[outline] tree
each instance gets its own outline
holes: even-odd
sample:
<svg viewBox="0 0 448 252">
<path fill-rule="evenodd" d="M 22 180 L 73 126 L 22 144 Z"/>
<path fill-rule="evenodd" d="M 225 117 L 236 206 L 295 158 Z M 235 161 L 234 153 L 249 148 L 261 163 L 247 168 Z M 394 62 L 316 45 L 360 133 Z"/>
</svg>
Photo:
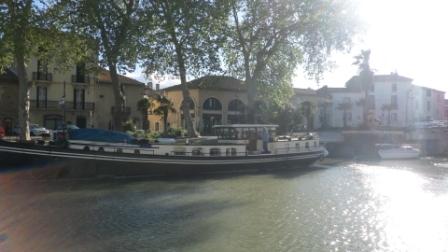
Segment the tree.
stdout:
<svg viewBox="0 0 448 252">
<path fill-rule="evenodd" d="M 373 83 L 373 78 L 374 74 L 370 67 L 370 58 L 371 50 L 362 50 L 360 54 L 355 57 L 355 61 L 353 64 L 358 66 L 359 70 L 359 74 L 357 80 L 359 81 L 359 85 L 361 89 L 364 93 L 364 97 L 362 106 L 363 108 L 363 127 L 369 127 L 368 117 L 369 109 L 370 109 L 369 105 L 368 93 L 371 88 L 374 84 Z"/>
<path fill-rule="evenodd" d="M 217 1 L 203 0 L 190 0 L 186 1 L 178 0 L 145 0 L 146 32 L 143 40 L 144 42 L 142 57 L 143 64 L 147 74 L 179 76 L 181 83 L 183 99 L 185 104 L 182 108 L 188 136 L 193 137 L 198 135 L 193 125 L 192 119 L 189 111 L 191 99 L 187 85 L 187 74 L 195 76 L 220 70 L 219 48 L 222 41 L 218 27 L 220 27 L 225 20 L 225 10 Z"/>
<path fill-rule="evenodd" d="M 148 130 L 148 110 L 152 108 L 152 103 L 149 97 L 145 96 L 137 102 L 137 108 L 142 114 L 142 118 L 143 124 L 142 126 L 144 130 Z"/>
<path fill-rule="evenodd" d="M 327 57 L 332 50 L 342 50 L 351 44 L 351 38 L 355 30 L 353 19 L 353 12 L 349 8 L 346 1 L 310 0 L 230 0 L 230 21 L 224 32 L 228 38 L 225 49 L 225 60 L 230 71 L 240 78 L 245 79 L 248 89 L 248 99 L 249 121 L 254 121 L 254 105 L 260 90 L 265 94 L 270 94 L 269 90 L 284 90 L 288 93 L 291 88 L 291 78 L 297 65 L 303 63 L 307 72 L 318 78 L 325 68 Z"/>
<path fill-rule="evenodd" d="M 353 106 L 351 102 L 349 101 L 345 101 L 339 104 L 338 103 L 337 109 L 342 111 L 343 113 L 343 127 L 346 128 L 347 126 L 348 112 L 351 111 L 351 110 Z"/>
<path fill-rule="evenodd" d="M 163 95 L 157 94 L 156 94 L 152 96 L 152 101 L 157 104 L 157 108 L 153 109 L 153 113 L 162 117 L 163 121 L 164 129 L 164 134 L 166 134 L 168 130 L 168 126 L 167 122 L 169 113 L 173 113 L 177 112 L 172 101 L 167 97 Z"/>
<path fill-rule="evenodd" d="M 127 71 L 134 71 L 137 60 L 137 51 L 141 27 L 139 10 L 140 4 L 139 0 L 120 1 L 114 0 L 80 0 L 78 1 L 71 1 L 65 6 L 61 16 L 61 22 L 66 25 L 63 27 L 68 30 L 75 31 L 82 35 L 93 39 L 97 42 L 101 65 L 108 68 L 110 74 L 114 92 L 114 104 L 115 104 L 113 125 L 115 130 L 122 130 L 122 123 L 126 121 L 125 111 L 126 105 L 126 96 L 124 87 L 119 78 L 118 74 Z"/>
<path fill-rule="evenodd" d="M 30 98 L 31 82 L 29 82 L 26 66 L 31 57 L 36 57 L 45 61 L 54 63 L 56 69 L 62 72 L 73 66 L 77 62 L 86 58 L 87 44 L 86 40 L 66 31 L 62 32 L 58 24 L 54 20 L 54 16 L 60 11 L 55 4 L 46 2 L 47 3 L 29 0 L 9 0 L 0 2 L 0 71 L 11 66 L 18 76 L 19 84 L 19 93 L 18 122 L 20 129 L 20 139 L 24 141 L 30 140 L 29 122 L 30 114 Z"/>
</svg>

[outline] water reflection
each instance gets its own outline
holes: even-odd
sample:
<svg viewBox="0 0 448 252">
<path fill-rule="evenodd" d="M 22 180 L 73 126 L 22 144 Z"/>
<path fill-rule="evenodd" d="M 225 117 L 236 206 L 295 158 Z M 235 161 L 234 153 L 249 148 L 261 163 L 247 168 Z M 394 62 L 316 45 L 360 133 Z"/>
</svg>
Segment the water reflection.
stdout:
<svg viewBox="0 0 448 252">
<path fill-rule="evenodd" d="M 448 186 L 447 180 L 440 181 L 430 177 L 425 177 L 420 174 L 406 170 L 401 167 L 392 168 L 381 166 L 359 166 L 353 166 L 365 174 L 364 180 L 369 189 L 372 193 L 372 199 L 377 200 L 378 204 L 377 214 L 379 221 L 385 226 L 381 229 L 384 236 L 381 250 L 398 251 L 448 251 L 448 196 L 447 192 Z"/>
<path fill-rule="evenodd" d="M 439 160 L 422 160 L 410 162 L 391 162 L 375 164 L 342 164 L 329 167 L 322 166 L 304 170 L 277 173 L 204 176 L 185 179 L 149 180 L 111 179 L 80 181 L 12 181 L 0 174 L 0 251 L 200 251 L 445 251 L 448 247 L 448 169 L 435 165 L 447 161 Z"/>
</svg>

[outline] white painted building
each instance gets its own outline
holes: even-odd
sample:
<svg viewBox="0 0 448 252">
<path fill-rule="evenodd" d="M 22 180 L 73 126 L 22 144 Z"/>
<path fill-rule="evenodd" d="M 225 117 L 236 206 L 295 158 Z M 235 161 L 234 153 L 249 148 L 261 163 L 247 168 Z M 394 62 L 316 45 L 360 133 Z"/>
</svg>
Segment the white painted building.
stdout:
<svg viewBox="0 0 448 252">
<path fill-rule="evenodd" d="M 363 93 L 358 91 L 345 88 L 334 88 L 324 87 L 320 89 L 319 88 L 318 93 L 323 96 L 329 98 L 330 104 L 328 111 L 326 120 L 328 121 L 328 125 L 332 128 L 353 127 L 357 127 L 361 126 L 362 122 L 363 109 L 361 105 L 364 95 Z"/>
<path fill-rule="evenodd" d="M 411 78 L 410 78 L 393 73 L 389 75 L 374 75 L 373 85 L 368 92 L 369 110 L 369 115 L 373 116 L 378 126 L 394 127 L 401 128 L 411 126 L 418 122 L 438 120 L 448 120 L 445 105 L 445 93 L 442 91 L 414 85 Z M 345 88 L 329 88 L 325 86 L 317 91 L 318 95 L 329 98 L 331 106 L 329 110 L 328 117 L 329 127 L 336 128 L 344 127 L 344 118 L 345 120 L 345 127 L 357 127 L 361 126 L 363 118 L 363 102 L 365 95 L 356 79 L 358 77 L 354 77 L 348 81 Z M 346 106 L 340 104 L 350 104 L 352 105 Z M 316 123 L 316 125 L 322 125 L 322 123 Z"/>
<path fill-rule="evenodd" d="M 413 118 L 414 122 L 419 122 L 437 120 L 446 120 L 445 108 L 445 92 L 441 91 L 419 86 L 413 86 L 413 92 L 411 96 L 413 103 Z"/>
<path fill-rule="evenodd" d="M 374 75 L 374 84 L 369 93 L 373 98 L 374 104 L 373 103 L 375 117 L 379 125 L 383 126 L 400 127 L 404 127 L 413 122 L 411 117 L 413 113 L 412 110 L 412 89 L 413 91 L 412 79 L 394 74 L 389 75 Z"/>
</svg>

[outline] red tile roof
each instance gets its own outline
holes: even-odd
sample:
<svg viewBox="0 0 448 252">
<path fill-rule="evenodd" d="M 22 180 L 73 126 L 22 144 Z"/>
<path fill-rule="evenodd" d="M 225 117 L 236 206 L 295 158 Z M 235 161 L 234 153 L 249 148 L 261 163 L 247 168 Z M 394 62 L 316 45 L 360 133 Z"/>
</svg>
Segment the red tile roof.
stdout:
<svg viewBox="0 0 448 252">
<path fill-rule="evenodd" d="M 235 91 L 246 91 L 246 87 L 244 82 L 232 77 L 224 76 L 206 76 L 187 82 L 188 89 L 205 89 L 214 90 Z M 181 84 L 180 84 L 163 89 L 164 91 L 181 90 Z"/>
<path fill-rule="evenodd" d="M 111 80 L 110 71 L 109 71 L 105 69 L 101 68 L 98 73 L 98 79 L 100 83 L 111 83 Z M 121 83 L 125 84 L 138 85 L 145 85 L 144 83 L 134 79 L 127 77 L 123 75 L 119 75 L 119 79 Z"/>
</svg>

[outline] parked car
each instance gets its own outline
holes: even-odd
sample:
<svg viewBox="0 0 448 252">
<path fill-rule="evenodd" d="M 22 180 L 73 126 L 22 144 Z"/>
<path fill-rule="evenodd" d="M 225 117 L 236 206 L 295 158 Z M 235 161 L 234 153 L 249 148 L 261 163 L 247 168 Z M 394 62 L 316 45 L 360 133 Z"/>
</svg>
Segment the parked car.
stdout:
<svg viewBox="0 0 448 252">
<path fill-rule="evenodd" d="M 30 135 L 33 136 L 49 136 L 50 134 L 50 130 L 49 130 L 44 127 L 40 126 L 37 124 L 30 124 Z M 20 135 L 20 127 L 14 127 L 12 131 L 14 135 Z"/>
</svg>

